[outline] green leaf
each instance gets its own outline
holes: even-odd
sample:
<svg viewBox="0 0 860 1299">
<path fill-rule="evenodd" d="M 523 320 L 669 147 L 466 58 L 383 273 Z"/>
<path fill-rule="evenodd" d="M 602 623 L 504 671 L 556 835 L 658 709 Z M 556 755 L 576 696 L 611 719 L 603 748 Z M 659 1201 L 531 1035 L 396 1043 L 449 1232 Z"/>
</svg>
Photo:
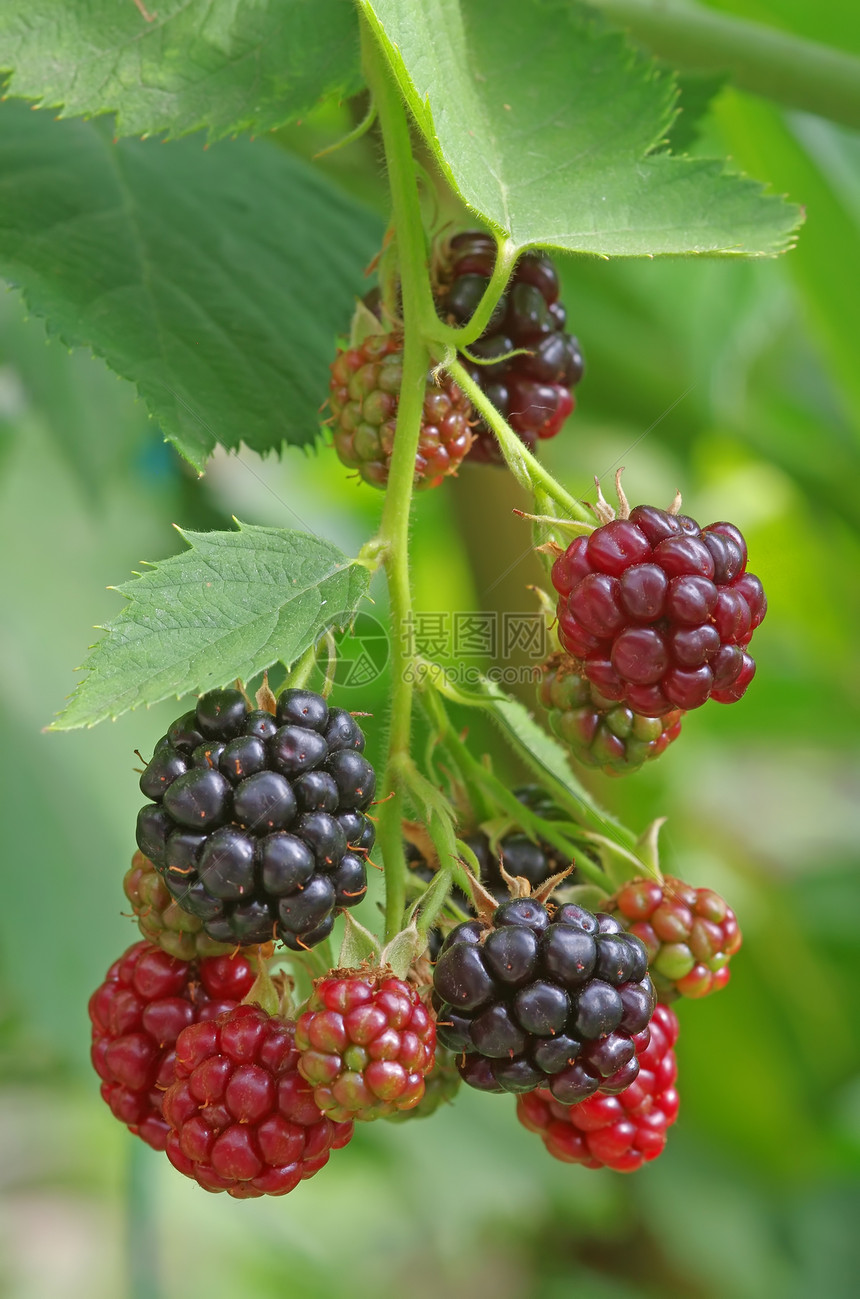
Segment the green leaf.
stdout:
<svg viewBox="0 0 860 1299">
<path fill-rule="evenodd" d="M 129 601 L 83 666 L 88 673 L 51 729 L 62 730 L 90 725 L 171 696 L 221 687 L 237 678 L 247 680 L 278 661 L 291 664 L 330 627 L 346 625 L 368 586 L 368 573 L 329 542 L 310 534 L 238 523 L 238 532 L 181 533 L 191 550 L 164 560 L 117 589 Z"/>
<path fill-rule="evenodd" d="M 284 125 L 307 112 L 326 97 L 351 94 L 360 87 L 355 14 L 351 0 L 217 0 L 153 0 L 151 23 L 131 0 L 5 0 L 0 10 L 0 69 L 11 73 L 10 94 L 39 101 L 43 106 L 62 109 L 61 117 L 116 112 L 118 133 L 124 135 L 168 132 L 172 137 L 207 128 L 211 139 L 249 129 L 261 132 Z"/>
<path fill-rule="evenodd" d="M 525 20 L 522 0 L 471 0 L 461 8 L 456 0 L 418 0 L 406 7 L 397 0 L 361 0 L 363 9 L 381 41 L 406 100 L 443 169 L 470 209 L 520 247 L 540 245 L 584 253 L 625 256 L 698 253 L 770 255 L 786 250 L 800 217 L 797 208 L 765 193 L 757 182 L 725 173 L 721 162 L 673 157 L 661 149 L 674 116 L 675 82 L 582 7 L 556 0 L 531 0 Z"/>
<path fill-rule="evenodd" d="M 9 101 L 0 106 L 0 270 L 22 290 L 27 303 L 67 344 L 87 346 L 136 387 L 165 434 L 198 469 L 218 444 L 235 450 L 243 443 L 261 452 L 311 442 L 317 433 L 336 334 L 347 331 L 356 295 L 363 290 L 363 269 L 380 243 L 380 221 L 297 159 L 264 142 L 232 141 L 205 151 L 199 139 L 169 144 L 112 141 L 106 123 L 58 122 Z"/>
</svg>

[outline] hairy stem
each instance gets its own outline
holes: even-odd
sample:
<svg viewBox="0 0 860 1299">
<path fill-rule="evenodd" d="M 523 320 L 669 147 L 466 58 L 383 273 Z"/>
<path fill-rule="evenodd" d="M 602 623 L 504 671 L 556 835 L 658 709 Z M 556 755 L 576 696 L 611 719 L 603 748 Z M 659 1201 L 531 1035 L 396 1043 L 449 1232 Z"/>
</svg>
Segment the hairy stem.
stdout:
<svg viewBox="0 0 860 1299">
<path fill-rule="evenodd" d="M 531 493 L 539 487 L 573 519 L 587 523 L 594 521 L 585 506 L 567 492 L 524 445 L 513 430 L 473 380 L 460 362 L 446 359 L 442 365 L 457 385 L 466 393 L 475 408 L 495 434 L 508 467 L 520 483 Z"/>
<path fill-rule="evenodd" d="M 379 816 L 379 840 L 385 866 L 385 934 L 388 941 L 401 927 L 405 902 L 406 866 L 402 843 L 401 823 L 404 813 L 403 784 L 398 767 L 410 754 L 413 691 L 408 644 L 404 640 L 412 610 L 408 550 L 409 523 L 416 455 L 430 356 L 421 334 L 421 321 L 434 306 L 426 266 L 426 252 L 408 122 L 401 98 L 374 38 L 363 23 L 362 48 L 365 71 L 378 113 L 389 174 L 396 244 L 400 267 L 404 330 L 403 370 L 390 472 L 378 538 L 388 579 L 392 634 L 392 675 L 390 729 Z"/>
</svg>

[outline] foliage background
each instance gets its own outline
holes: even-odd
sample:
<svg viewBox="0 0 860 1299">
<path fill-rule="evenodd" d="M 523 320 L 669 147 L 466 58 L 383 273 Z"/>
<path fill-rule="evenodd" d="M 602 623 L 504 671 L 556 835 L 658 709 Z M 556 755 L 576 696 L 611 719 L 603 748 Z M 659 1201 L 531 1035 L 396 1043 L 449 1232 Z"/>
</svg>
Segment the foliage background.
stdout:
<svg viewBox="0 0 860 1299">
<path fill-rule="evenodd" d="M 233 1294 L 393 1299 L 397 1294 L 553 1298 L 575 1291 L 586 1298 L 849 1295 L 860 1263 L 860 1075 L 858 811 L 858 426 L 856 267 L 860 218 L 860 140 L 851 131 L 726 88 L 716 97 L 694 151 L 732 154 L 739 164 L 808 208 L 798 249 L 777 263 L 566 261 L 564 299 L 589 361 L 578 411 L 546 459 L 577 494 L 621 462 L 631 498 L 662 502 L 681 486 L 688 509 L 703 522 L 730 516 L 742 526 L 772 606 L 756 641 L 759 676 L 741 707 L 696 712 L 660 763 L 624 783 L 593 777 L 592 788 L 635 827 L 665 812 L 664 865 L 693 882 L 717 887 L 738 911 L 746 938 L 726 993 L 681 1011 L 682 1114 L 663 1158 L 631 1178 L 560 1166 L 513 1119 L 513 1100 L 468 1094 L 430 1124 L 372 1125 L 325 1172 L 285 1200 L 243 1203 L 204 1194 L 117 1125 L 101 1102 L 88 1061 L 87 996 L 135 933 L 122 912 L 121 876 L 130 856 L 137 805 L 134 748 L 146 753 L 177 709 L 170 703 L 87 733 L 40 733 L 74 684 L 70 667 L 119 600 L 103 590 L 139 564 L 177 551 L 169 525 L 227 527 L 232 513 L 253 522 L 316 528 L 351 553 L 374 528 L 381 498 L 347 478 L 329 452 L 218 456 L 201 481 L 164 445 L 128 386 L 83 352 L 68 353 L 8 294 L 0 300 L 0 504 L 4 552 L 2 718 L 4 880 L 0 935 L 0 1294 L 35 1299 L 63 1290 L 72 1299 L 221 1299 Z M 504 474 L 477 468 L 418 500 L 413 538 L 418 609 L 529 608 L 523 586 L 536 577 L 510 508 L 520 499 Z M 860 53 L 860 20 L 842 3 L 730 3 L 716 6 Z M 372 137 L 319 164 L 337 183 L 385 210 Z M 308 157 L 351 125 L 346 107 L 276 133 L 276 146 Z M 371 686 L 368 707 L 384 714 L 385 678 Z"/>
</svg>

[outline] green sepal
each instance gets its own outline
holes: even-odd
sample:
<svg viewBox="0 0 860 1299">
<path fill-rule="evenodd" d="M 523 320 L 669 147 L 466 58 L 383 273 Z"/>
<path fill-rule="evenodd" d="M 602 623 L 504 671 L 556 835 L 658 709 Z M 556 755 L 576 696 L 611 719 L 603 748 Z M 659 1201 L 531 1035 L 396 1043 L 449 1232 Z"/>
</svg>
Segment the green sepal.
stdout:
<svg viewBox="0 0 860 1299">
<path fill-rule="evenodd" d="M 397 978 L 406 979 L 413 964 L 425 945 L 414 918 L 407 927 L 395 935 L 383 948 L 380 955 L 380 961 L 383 967 L 388 967 Z"/>
<path fill-rule="evenodd" d="M 382 964 L 381 945 L 377 937 L 367 929 L 347 909 L 344 913 L 345 928 L 338 960 L 339 968 L 346 969 L 356 968 L 367 962 L 375 966 Z"/>
</svg>

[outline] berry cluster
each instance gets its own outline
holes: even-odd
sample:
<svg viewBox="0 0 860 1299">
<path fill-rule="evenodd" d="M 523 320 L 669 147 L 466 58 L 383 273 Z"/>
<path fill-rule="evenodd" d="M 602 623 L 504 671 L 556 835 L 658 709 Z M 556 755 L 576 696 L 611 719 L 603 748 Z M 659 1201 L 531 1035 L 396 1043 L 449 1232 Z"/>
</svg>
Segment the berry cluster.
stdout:
<svg viewBox="0 0 860 1299">
<path fill-rule="evenodd" d="M 648 951 L 649 969 L 660 1000 L 666 1002 L 678 996 L 701 998 L 725 986 L 731 977 L 728 962 L 741 946 L 742 936 L 735 914 L 718 894 L 707 888 L 695 888 L 671 876 L 665 876 L 661 886 L 653 879 L 636 879 L 624 885 L 607 905 L 607 909 L 623 924 L 626 930 L 640 939 Z"/>
<path fill-rule="evenodd" d="M 539 440 L 555 436 L 574 407 L 573 390 L 585 371 L 578 340 L 565 332 L 566 312 L 559 299 L 559 278 L 551 258 L 543 252 L 528 252 L 517 261 L 509 286 L 480 339 L 470 345 L 469 353 L 487 363 L 478 364 L 462 358 L 471 376 L 531 451 Z M 466 231 L 455 236 L 439 254 L 442 267 L 437 305 L 442 317 L 459 325 L 470 318 L 482 297 L 495 266 L 496 246 L 494 238 L 480 231 Z M 471 461 L 503 462 L 495 436 L 482 420 L 474 428 L 475 441 L 469 453 Z M 524 349 L 516 356 L 508 355 L 518 349 Z"/>
<path fill-rule="evenodd" d="M 333 442 L 341 463 L 357 471 L 364 481 L 376 487 L 386 487 L 393 447 L 403 365 L 402 334 L 381 332 L 367 335 L 362 342 L 339 351 L 331 367 L 330 399 Z M 455 473 L 473 443 L 471 403 L 450 379 L 427 377 L 414 478 L 415 488 L 436 487 L 445 476 Z"/>
<path fill-rule="evenodd" d="M 336 1121 L 385 1117 L 397 1110 L 408 1110 L 419 1104 L 425 1092 L 424 1077 L 433 1066 L 436 1032 L 434 1023 L 411 984 L 381 972 L 345 971 L 316 981 L 312 998 L 296 1027 L 296 1044 L 300 1052 L 298 1067 L 303 1077 L 312 1085 L 314 1100 L 320 1110 Z"/>
<path fill-rule="evenodd" d="M 287 689 L 278 697 L 276 715 L 250 708 L 239 690 L 214 690 L 200 698 L 195 709 L 176 720 L 159 742 L 140 780 L 141 791 L 153 801 L 140 810 L 137 823 L 137 846 L 156 865 L 178 906 L 202 920 L 204 931 L 216 941 L 241 945 L 270 941 L 275 934 L 293 950 L 315 946 L 332 931 L 335 909 L 356 906 L 366 891 L 365 857 L 374 840 L 374 827 L 364 813 L 375 793 L 374 769 L 362 755 L 365 738 L 352 716 L 309 690 Z"/>
<path fill-rule="evenodd" d="M 667 1128 L 676 1121 L 680 1100 L 674 1085 L 677 1070 L 674 1049 L 678 1034 L 677 1018 L 669 1007 L 658 1003 L 651 1021 L 649 1043 L 636 1053 L 640 1069 L 636 1080 L 617 1096 L 597 1095 L 573 1106 L 562 1105 L 548 1091 L 540 1090 L 517 1098 L 517 1117 L 527 1129 L 540 1135 L 549 1153 L 563 1162 L 577 1163 L 593 1169 L 608 1167 L 621 1172 L 636 1171 L 644 1162 L 655 1159 L 664 1148 Z"/>
<path fill-rule="evenodd" d="M 725 704 L 740 700 L 753 677 L 756 665 L 745 649 L 767 609 L 760 579 L 746 571 L 747 547 L 741 532 L 730 523 L 715 523 L 702 530 L 693 519 L 648 506 L 636 506 L 627 518 L 617 518 L 574 540 L 553 566 L 552 581 L 558 593 L 558 633 L 563 647 L 582 664 L 582 672 L 606 699 L 625 702 L 633 712 L 650 717 L 664 717 L 675 709 L 691 710 L 713 698 Z"/>
<path fill-rule="evenodd" d="M 115 1116 L 155 1149 L 164 1150 L 169 1127 L 161 1111 L 165 1089 L 173 1082 L 177 1038 L 187 1026 L 212 1019 L 235 1006 L 251 989 L 255 975 L 246 955 L 211 957 L 192 964 L 176 958 L 149 942 L 140 941 L 128 949 L 108 970 L 105 980 L 90 998 L 89 1013 L 92 1024 L 92 1063 L 102 1081 L 101 1094 Z"/>
<path fill-rule="evenodd" d="M 344 1147 L 352 1137 L 352 1123 L 335 1124 L 320 1113 L 307 1082 L 299 1075 L 294 1025 L 252 1005 L 242 1004 L 211 1021 L 186 1027 L 176 1042 L 175 1079 L 164 1096 L 163 1112 L 171 1127 L 165 1150 L 173 1166 L 209 1191 L 225 1191 L 237 1198 L 285 1194 L 326 1165 L 331 1150 Z"/>
<path fill-rule="evenodd" d="M 478 919 L 461 923 L 446 938 L 434 971 L 434 994 L 439 1040 L 449 1049 L 464 1053 L 459 1069 L 465 1082 L 482 1090 L 524 1092 L 548 1085 L 554 1097 L 571 1106 L 598 1091 L 619 1093 L 635 1079 L 637 1068 L 634 1038 L 648 1026 L 655 1002 L 644 946 L 608 915 L 595 915 L 578 905 L 568 904 L 552 910 L 531 897 L 506 900 L 496 910 L 489 925 Z"/>
<path fill-rule="evenodd" d="M 659 756 L 680 733 L 683 714 L 680 709 L 673 709 L 661 717 L 645 716 L 635 712 L 629 705 L 607 698 L 582 674 L 578 664 L 567 655 L 555 655 L 543 665 L 538 692 L 538 700 L 548 712 L 550 727 L 583 765 L 601 768 L 606 774 L 617 775 L 636 771 L 646 762 Z"/>
</svg>

